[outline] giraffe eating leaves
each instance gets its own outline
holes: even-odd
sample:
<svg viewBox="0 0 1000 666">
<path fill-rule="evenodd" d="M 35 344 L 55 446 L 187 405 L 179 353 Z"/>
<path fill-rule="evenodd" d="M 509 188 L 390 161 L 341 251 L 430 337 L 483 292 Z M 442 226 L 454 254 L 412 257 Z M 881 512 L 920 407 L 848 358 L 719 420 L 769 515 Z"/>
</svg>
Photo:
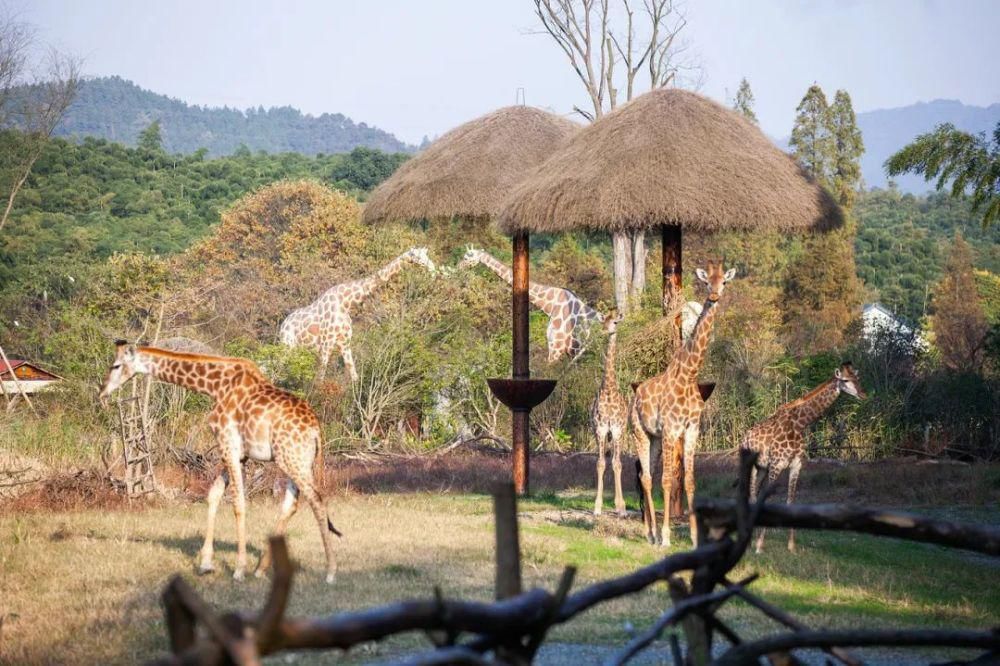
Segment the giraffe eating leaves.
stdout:
<svg viewBox="0 0 1000 666">
<path fill-rule="evenodd" d="M 567 354 L 571 359 L 577 358 L 584 350 L 585 336 L 593 322 L 602 322 L 605 317 L 589 306 L 573 292 L 567 289 L 529 282 L 528 298 L 533 305 L 543 311 L 549 318 L 546 334 L 549 364 L 554 363 Z M 493 272 L 510 285 L 513 280 L 512 270 L 485 251 L 469 247 L 458 266 L 459 270 L 481 264 Z"/>
<path fill-rule="evenodd" d="M 758 469 L 767 471 L 767 483 L 773 483 L 785 469 L 789 469 L 787 503 L 791 504 L 794 500 L 805 449 L 807 429 L 831 407 L 842 391 L 860 400 L 866 397 L 856 372 L 850 362 L 845 362 L 835 370 L 833 377 L 803 396 L 780 407 L 772 416 L 752 427 L 741 441 L 741 447 L 758 453 L 758 459 L 751 477 L 751 501 L 755 501 L 760 487 L 763 483 L 763 477 L 758 480 Z M 756 543 L 756 552 L 761 552 L 766 529 L 762 527 Z M 788 550 L 795 551 L 794 528 L 789 533 Z"/>
<path fill-rule="evenodd" d="M 280 326 L 280 341 L 288 347 L 304 347 L 315 350 L 319 355 L 320 366 L 316 378 L 323 379 L 333 350 L 339 351 L 352 382 L 357 381 L 358 377 L 350 345 L 353 333 L 351 310 L 396 275 L 409 263 L 423 266 L 430 272 L 435 272 L 435 265 L 429 257 L 427 248 L 412 248 L 397 257 L 371 276 L 333 286 L 312 303 L 296 310 L 287 316 Z"/>
<path fill-rule="evenodd" d="M 717 304 L 727 282 L 735 277 L 736 269 L 724 271 L 722 262 L 707 261 L 707 270 L 696 269 L 698 280 L 707 286 L 709 293 L 692 334 L 677 348 L 664 372 L 641 383 L 636 390 L 631 412 L 631 425 L 640 467 L 640 491 L 643 496 L 643 516 L 649 542 L 670 546 L 670 501 L 674 460 L 683 459 L 685 488 L 690 512 L 692 541 L 697 544 L 697 529 L 692 508 L 695 490 L 694 459 L 704 402 L 697 385 L 697 377 L 705 358 L 716 314 Z M 655 513 L 652 497 L 651 447 L 658 442 L 662 460 L 662 484 L 665 503 L 662 534 L 657 534 Z M 682 445 L 682 455 L 666 449 Z"/>
<path fill-rule="evenodd" d="M 316 485 L 316 472 L 322 473 L 322 446 L 320 425 L 314 412 L 305 401 L 272 385 L 253 362 L 243 359 L 173 352 L 152 347 L 138 347 L 118 340 L 114 360 L 99 395 L 102 403 L 116 390 L 137 374 L 148 374 L 160 381 L 174 384 L 210 396 L 215 402 L 209 416 L 209 425 L 221 449 L 225 470 L 213 481 L 208 494 L 208 514 L 205 540 L 201 552 L 200 572 L 213 571 L 213 538 L 216 513 L 227 485 L 231 489 L 237 526 L 237 561 L 233 577 L 238 580 L 243 578 L 247 564 L 246 543 L 246 504 L 241 464 L 248 458 L 260 461 L 273 461 L 289 477 L 275 534 L 282 535 L 298 507 L 300 496 L 310 506 L 320 530 L 327 563 L 327 582 L 333 582 L 336 570 L 332 534 L 338 535 Z M 265 547 L 256 571 L 257 576 L 263 575 L 269 566 L 271 552 Z"/>
</svg>

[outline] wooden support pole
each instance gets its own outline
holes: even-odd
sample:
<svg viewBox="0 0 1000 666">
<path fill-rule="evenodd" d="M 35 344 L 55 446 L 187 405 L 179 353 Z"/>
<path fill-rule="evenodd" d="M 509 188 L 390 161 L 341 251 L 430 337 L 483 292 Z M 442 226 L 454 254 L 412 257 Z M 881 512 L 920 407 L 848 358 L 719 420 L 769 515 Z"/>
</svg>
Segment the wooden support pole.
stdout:
<svg viewBox="0 0 1000 666">
<path fill-rule="evenodd" d="M 496 569 L 495 592 L 497 600 L 503 600 L 521 594 L 521 571 L 516 499 L 513 484 L 499 484 L 494 491 L 494 505 L 496 548 Z"/>
<path fill-rule="evenodd" d="M 512 241 L 513 258 L 512 275 L 512 376 L 515 380 L 530 378 L 529 352 L 529 305 L 528 294 L 529 272 L 529 258 L 528 235 L 525 231 L 514 235 Z M 524 495 L 528 492 L 529 482 L 529 452 L 530 444 L 529 411 L 514 409 L 512 415 L 513 476 L 515 489 L 518 495 Z"/>
</svg>

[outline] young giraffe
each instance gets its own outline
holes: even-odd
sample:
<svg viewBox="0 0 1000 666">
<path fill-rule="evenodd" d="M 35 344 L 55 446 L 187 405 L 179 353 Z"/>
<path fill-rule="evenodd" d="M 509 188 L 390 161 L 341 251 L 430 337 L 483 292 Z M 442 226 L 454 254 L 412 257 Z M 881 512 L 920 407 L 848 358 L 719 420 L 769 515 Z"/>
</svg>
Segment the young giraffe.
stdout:
<svg viewBox="0 0 1000 666">
<path fill-rule="evenodd" d="M 685 487 L 690 511 L 693 506 L 695 488 L 694 457 L 704 403 L 697 385 L 697 376 L 706 354 L 716 313 L 716 305 L 727 283 L 735 276 L 736 270 L 723 271 L 722 262 L 707 261 L 707 270 L 697 269 L 696 276 L 708 287 L 709 293 L 693 333 L 677 348 L 664 372 L 641 383 L 636 390 L 631 412 L 631 425 L 641 472 L 640 481 L 644 509 L 643 516 L 649 542 L 670 546 L 670 501 L 674 461 L 683 458 Z M 654 506 L 652 500 L 652 486 L 650 450 L 653 442 L 660 444 L 664 506 L 662 534 L 657 533 Z M 697 530 L 692 510 L 691 515 L 691 534 L 693 542 L 697 543 Z M 682 452 L 667 450 L 682 445 Z"/>
<path fill-rule="evenodd" d="M 568 289 L 537 284 L 529 281 L 529 300 L 550 318 L 546 333 L 549 364 L 554 363 L 567 353 L 572 360 L 584 351 L 583 338 L 590 324 L 595 321 L 603 322 L 604 317 Z M 508 283 L 512 285 L 513 278 L 511 269 L 484 251 L 470 247 L 457 267 L 463 269 L 482 264 Z"/>
<path fill-rule="evenodd" d="M 622 317 L 615 312 L 608 315 L 603 322 L 604 329 L 608 336 L 602 381 L 597 395 L 592 405 L 590 414 L 598 447 L 597 470 L 597 491 L 594 508 L 594 515 L 601 515 L 603 508 L 603 495 L 604 473 L 606 468 L 605 457 L 605 448 L 609 437 L 612 445 L 612 465 L 615 487 L 615 507 L 618 515 L 624 517 L 625 513 L 625 504 L 622 492 L 621 473 L 621 440 L 626 430 L 628 422 L 628 405 L 618 386 L 616 367 L 616 350 L 617 326 Z"/>
<path fill-rule="evenodd" d="M 226 487 L 231 486 L 237 529 L 237 561 L 233 576 L 237 581 L 243 578 L 246 567 L 246 505 L 241 463 L 249 457 L 259 461 L 274 461 L 287 476 L 286 490 L 275 532 L 283 535 L 288 522 L 295 513 L 300 495 L 311 508 L 320 529 L 327 563 L 327 582 L 333 582 L 336 570 L 332 534 L 341 535 L 334 527 L 324 502 L 315 486 L 313 465 L 322 473 L 320 424 L 311 407 L 303 400 L 272 385 L 253 362 L 243 359 L 181 353 L 150 347 L 138 347 L 118 340 L 115 358 L 100 393 L 102 404 L 116 390 L 137 374 L 146 373 L 160 381 L 174 384 L 210 396 L 215 401 L 207 421 L 222 450 L 225 469 L 213 482 L 208 493 L 208 514 L 205 541 L 201 551 L 200 572 L 213 571 L 213 538 L 216 513 Z M 265 547 L 256 571 L 256 576 L 262 576 L 270 564 L 270 551 Z"/>
<path fill-rule="evenodd" d="M 751 476 L 751 501 L 756 501 L 757 494 L 764 481 L 763 474 L 758 482 L 758 469 L 767 471 L 767 482 L 772 483 L 786 468 L 789 470 L 787 504 L 793 503 L 803 460 L 807 429 L 831 407 L 842 391 L 860 400 L 867 397 L 861 387 L 858 375 L 850 362 L 845 362 L 835 370 L 833 377 L 798 399 L 781 406 L 772 416 L 752 427 L 741 441 L 740 447 L 759 453 L 759 457 Z M 756 544 L 756 553 L 762 550 L 766 528 L 761 528 Z M 789 530 L 788 551 L 795 551 L 794 529 Z"/>
<path fill-rule="evenodd" d="M 323 379 L 327 365 L 334 349 L 339 350 L 351 380 L 355 382 L 358 378 L 350 345 L 353 332 L 350 311 L 402 270 L 407 263 L 422 265 L 431 272 L 435 271 L 434 263 L 429 259 L 427 248 L 412 248 L 393 260 L 369 277 L 333 286 L 312 303 L 294 311 L 281 323 L 280 336 L 282 344 L 291 347 L 301 346 L 315 350 L 320 356 L 320 366 L 316 378 Z"/>
</svg>

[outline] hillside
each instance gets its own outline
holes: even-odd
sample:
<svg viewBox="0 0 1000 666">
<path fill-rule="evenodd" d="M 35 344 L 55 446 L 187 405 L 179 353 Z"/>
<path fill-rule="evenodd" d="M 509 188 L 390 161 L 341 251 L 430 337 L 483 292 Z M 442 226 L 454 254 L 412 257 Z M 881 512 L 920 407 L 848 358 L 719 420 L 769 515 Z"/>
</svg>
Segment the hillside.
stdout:
<svg viewBox="0 0 1000 666">
<path fill-rule="evenodd" d="M 939 124 L 950 122 L 960 129 L 973 133 L 984 132 L 989 134 L 1000 120 L 1000 103 L 984 107 L 966 105 L 956 100 L 940 100 L 922 102 L 906 106 L 858 113 L 857 121 L 862 133 L 866 151 L 861 159 L 862 174 L 867 188 L 887 188 L 888 182 L 883 166 L 888 157 L 909 143 L 918 135 L 929 131 Z M 920 176 L 908 174 L 894 179 L 901 191 L 919 194 L 933 190 L 933 183 L 928 183 Z M 775 142 L 784 150 L 788 150 L 788 136 Z"/>
<path fill-rule="evenodd" d="M 154 120 L 160 120 L 165 150 L 171 153 L 192 153 L 204 147 L 211 156 L 231 155 L 243 144 L 252 151 L 264 150 L 270 153 L 295 152 L 306 155 L 346 153 L 357 147 L 365 147 L 390 152 L 408 152 L 414 149 L 387 132 L 352 120 L 338 113 L 310 116 L 290 107 L 248 109 L 244 111 L 227 108 L 204 108 L 149 91 L 119 77 L 87 79 L 81 86 L 79 94 L 57 131 L 58 135 L 68 137 L 93 136 L 134 146 L 139 133 Z"/>
</svg>

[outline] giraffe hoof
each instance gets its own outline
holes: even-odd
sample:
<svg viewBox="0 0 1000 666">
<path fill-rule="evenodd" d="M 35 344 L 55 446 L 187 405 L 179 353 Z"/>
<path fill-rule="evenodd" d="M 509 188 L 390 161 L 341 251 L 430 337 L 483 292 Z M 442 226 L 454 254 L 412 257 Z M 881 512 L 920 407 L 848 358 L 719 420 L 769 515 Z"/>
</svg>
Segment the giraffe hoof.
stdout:
<svg viewBox="0 0 1000 666">
<path fill-rule="evenodd" d="M 333 584 L 335 581 L 335 574 L 332 572 L 327 573 L 327 574 L 325 579 L 327 584 Z"/>
<path fill-rule="evenodd" d="M 203 563 L 199 566 L 197 571 L 198 575 L 205 575 L 209 574 L 214 573 L 215 569 L 214 564 L 210 563 Z"/>
<path fill-rule="evenodd" d="M 266 570 L 262 569 L 257 569 L 254 573 L 254 577 L 257 578 L 264 578 L 266 575 Z"/>
<path fill-rule="evenodd" d="M 233 575 L 233 579 L 237 581 L 241 581 L 244 579 L 245 575 L 244 571 L 242 569 L 238 569 L 234 571 Z"/>
<path fill-rule="evenodd" d="M 601 516 L 602 514 L 602 508 L 600 507 L 595 507 L 593 511 L 593 515 L 596 516 Z"/>
<path fill-rule="evenodd" d="M 647 536 L 647 540 L 650 545 L 656 545 L 657 542 L 655 537 L 653 535 L 649 534 Z"/>
</svg>

